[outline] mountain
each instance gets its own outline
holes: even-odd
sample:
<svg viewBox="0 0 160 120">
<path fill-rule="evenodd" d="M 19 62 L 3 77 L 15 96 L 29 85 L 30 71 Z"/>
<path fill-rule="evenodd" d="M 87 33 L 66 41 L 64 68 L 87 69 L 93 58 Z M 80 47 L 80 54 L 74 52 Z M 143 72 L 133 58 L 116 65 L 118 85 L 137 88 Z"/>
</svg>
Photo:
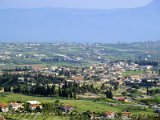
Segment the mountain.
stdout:
<svg viewBox="0 0 160 120">
<path fill-rule="evenodd" d="M 0 41 L 3 42 L 60 42 L 64 41 L 65 42 L 101 42 L 105 43 L 112 42 L 130 42 L 134 41 L 136 42 L 141 41 L 156 40 L 160 40 L 160 33 L 159 35 L 160 27 L 159 23 L 160 19 L 160 0 L 154 0 L 153 3 L 143 7 L 126 9 L 99 10 L 92 9 L 88 10 L 82 9 L 57 8 L 46 8 L 24 9 L 0 9 Z"/>
</svg>

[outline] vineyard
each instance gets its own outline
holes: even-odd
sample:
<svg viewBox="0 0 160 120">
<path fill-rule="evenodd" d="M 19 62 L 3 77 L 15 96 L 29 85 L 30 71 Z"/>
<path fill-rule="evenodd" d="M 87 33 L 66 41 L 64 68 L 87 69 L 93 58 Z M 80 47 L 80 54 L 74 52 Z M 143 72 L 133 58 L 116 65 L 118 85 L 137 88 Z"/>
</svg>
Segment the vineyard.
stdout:
<svg viewBox="0 0 160 120">
<path fill-rule="evenodd" d="M 6 119 L 9 120 L 65 120 L 70 119 L 66 116 L 57 116 L 53 114 L 49 114 L 39 113 L 3 113 L 3 117 L 4 115 Z M 2 113 L 1 114 L 2 116 Z"/>
</svg>

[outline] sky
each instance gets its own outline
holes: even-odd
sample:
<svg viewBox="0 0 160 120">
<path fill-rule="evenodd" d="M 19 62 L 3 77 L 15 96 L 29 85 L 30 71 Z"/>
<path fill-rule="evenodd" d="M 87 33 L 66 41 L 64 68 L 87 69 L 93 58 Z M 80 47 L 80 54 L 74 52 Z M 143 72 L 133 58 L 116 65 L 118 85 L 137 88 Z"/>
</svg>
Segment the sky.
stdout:
<svg viewBox="0 0 160 120">
<path fill-rule="evenodd" d="M 154 0 L 0 0 L 0 9 L 15 8 L 34 8 L 51 7 L 58 7 L 73 8 L 90 9 L 105 9 L 122 8 L 132 8 L 144 6 L 152 2 Z"/>
</svg>

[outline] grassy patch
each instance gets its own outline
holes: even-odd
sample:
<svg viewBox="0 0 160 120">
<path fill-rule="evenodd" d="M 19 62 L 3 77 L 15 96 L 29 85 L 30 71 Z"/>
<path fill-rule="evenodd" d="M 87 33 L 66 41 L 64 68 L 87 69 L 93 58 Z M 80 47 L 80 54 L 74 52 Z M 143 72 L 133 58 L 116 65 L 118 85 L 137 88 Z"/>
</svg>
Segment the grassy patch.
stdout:
<svg viewBox="0 0 160 120">
<path fill-rule="evenodd" d="M 40 113 L 36 115 L 37 114 L 31 113 L 12 113 L 14 114 L 8 113 L 4 113 L 6 114 L 2 114 L 6 117 L 5 118 L 13 120 L 35 120 L 33 119 L 38 120 L 69 120 L 69 118 L 64 116 L 56 116 L 53 114 L 45 114 L 41 113 L 43 114 Z"/>
<path fill-rule="evenodd" d="M 93 101 L 89 100 L 74 100 L 60 99 L 59 97 L 59 99 L 62 104 L 66 104 L 69 105 L 67 104 L 74 106 L 76 106 L 76 110 L 80 112 L 86 111 L 89 110 L 95 112 L 101 112 L 110 110 L 116 112 L 121 111 L 121 108 L 117 107 L 116 108 L 109 105 L 104 104 L 100 103 L 97 103 Z M 22 100 L 20 101 L 25 102 L 26 102 L 30 100 L 35 100 L 39 101 L 43 103 L 54 103 L 55 100 L 57 100 L 57 98 L 51 97 L 42 97 L 28 96 L 20 94 L 6 93 L 8 94 L 0 94 L 0 103 L 6 103 L 10 101 Z"/>
<path fill-rule="evenodd" d="M 120 104 L 116 106 L 113 106 L 109 104 L 106 104 L 109 102 L 110 104 L 110 101 L 106 101 L 102 102 L 90 100 L 79 100 L 65 99 L 50 97 L 43 97 L 29 96 L 20 94 L 8 93 L 4 93 L 2 94 L 1 92 L 0 97 L 0 103 L 8 103 L 10 101 L 14 101 L 21 100 L 22 102 L 26 102 L 30 100 L 35 100 L 39 101 L 43 103 L 54 103 L 56 99 L 57 100 L 58 100 L 63 104 L 70 105 L 74 106 L 77 111 L 79 112 L 83 112 L 89 110 L 93 112 L 102 112 L 109 111 L 116 112 L 120 112 L 127 109 L 127 108 L 132 105 L 131 104 L 127 105 L 129 104 L 124 104 L 122 105 Z M 133 112 L 133 114 L 138 114 L 138 112 L 153 114 L 153 111 L 151 110 L 146 110 L 144 111 L 140 109 L 138 110 L 131 109 L 131 112 Z"/>
<path fill-rule="evenodd" d="M 123 72 L 123 76 L 136 75 L 141 75 L 146 73 L 146 71 L 144 70 L 130 70 Z"/>
</svg>

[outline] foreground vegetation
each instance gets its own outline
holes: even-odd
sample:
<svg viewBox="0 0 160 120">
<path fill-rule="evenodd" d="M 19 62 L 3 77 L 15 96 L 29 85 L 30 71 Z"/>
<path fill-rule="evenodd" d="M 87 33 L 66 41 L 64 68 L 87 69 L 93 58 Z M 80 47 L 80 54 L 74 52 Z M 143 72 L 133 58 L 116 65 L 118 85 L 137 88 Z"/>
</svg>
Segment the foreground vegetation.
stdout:
<svg viewBox="0 0 160 120">
<path fill-rule="evenodd" d="M 53 114 L 46 114 L 42 113 L 44 114 L 39 113 L 35 114 L 37 113 L 3 113 L 3 115 L 4 115 L 6 119 L 11 120 L 67 120 L 68 118 L 68 120 L 70 119 L 66 116 L 57 116 Z"/>
<path fill-rule="evenodd" d="M 80 112 L 81 112 L 85 111 L 90 110 L 94 112 L 102 112 L 110 110 L 114 112 L 118 112 L 122 110 L 122 108 L 115 108 L 111 106 L 102 104 L 103 103 L 98 103 L 91 100 L 76 100 L 70 99 L 70 100 L 58 98 L 50 97 L 41 97 L 29 96 L 20 94 L 8 93 L 6 94 L 0 94 L 0 102 L 8 103 L 10 101 L 14 101 L 21 100 L 22 102 L 26 102 L 30 100 L 37 100 L 41 102 L 42 103 L 54 103 L 56 99 L 57 100 L 58 100 L 63 104 L 69 105 L 76 106 L 76 110 Z"/>
<path fill-rule="evenodd" d="M 132 112 L 133 115 L 142 114 L 150 114 L 150 115 L 154 114 L 152 109 L 146 109 L 142 107 L 135 106 L 131 104 L 127 103 L 129 104 L 121 103 L 117 103 L 117 106 L 112 106 L 114 105 L 109 102 L 105 102 L 103 98 L 103 100 L 98 99 L 98 100 L 79 100 L 67 99 L 59 98 L 49 97 L 45 97 L 31 96 L 19 94 L 9 93 L 1 93 L 0 96 L 0 103 L 7 103 L 11 101 L 19 101 L 26 102 L 32 100 L 36 100 L 40 101 L 40 102 L 45 104 L 49 103 L 53 103 L 57 100 L 59 100 L 61 104 L 67 105 L 71 105 L 75 107 L 75 110 L 79 112 L 83 112 L 89 110 L 92 112 L 107 112 L 105 111 L 120 112 L 126 110 L 130 112 Z"/>
</svg>

